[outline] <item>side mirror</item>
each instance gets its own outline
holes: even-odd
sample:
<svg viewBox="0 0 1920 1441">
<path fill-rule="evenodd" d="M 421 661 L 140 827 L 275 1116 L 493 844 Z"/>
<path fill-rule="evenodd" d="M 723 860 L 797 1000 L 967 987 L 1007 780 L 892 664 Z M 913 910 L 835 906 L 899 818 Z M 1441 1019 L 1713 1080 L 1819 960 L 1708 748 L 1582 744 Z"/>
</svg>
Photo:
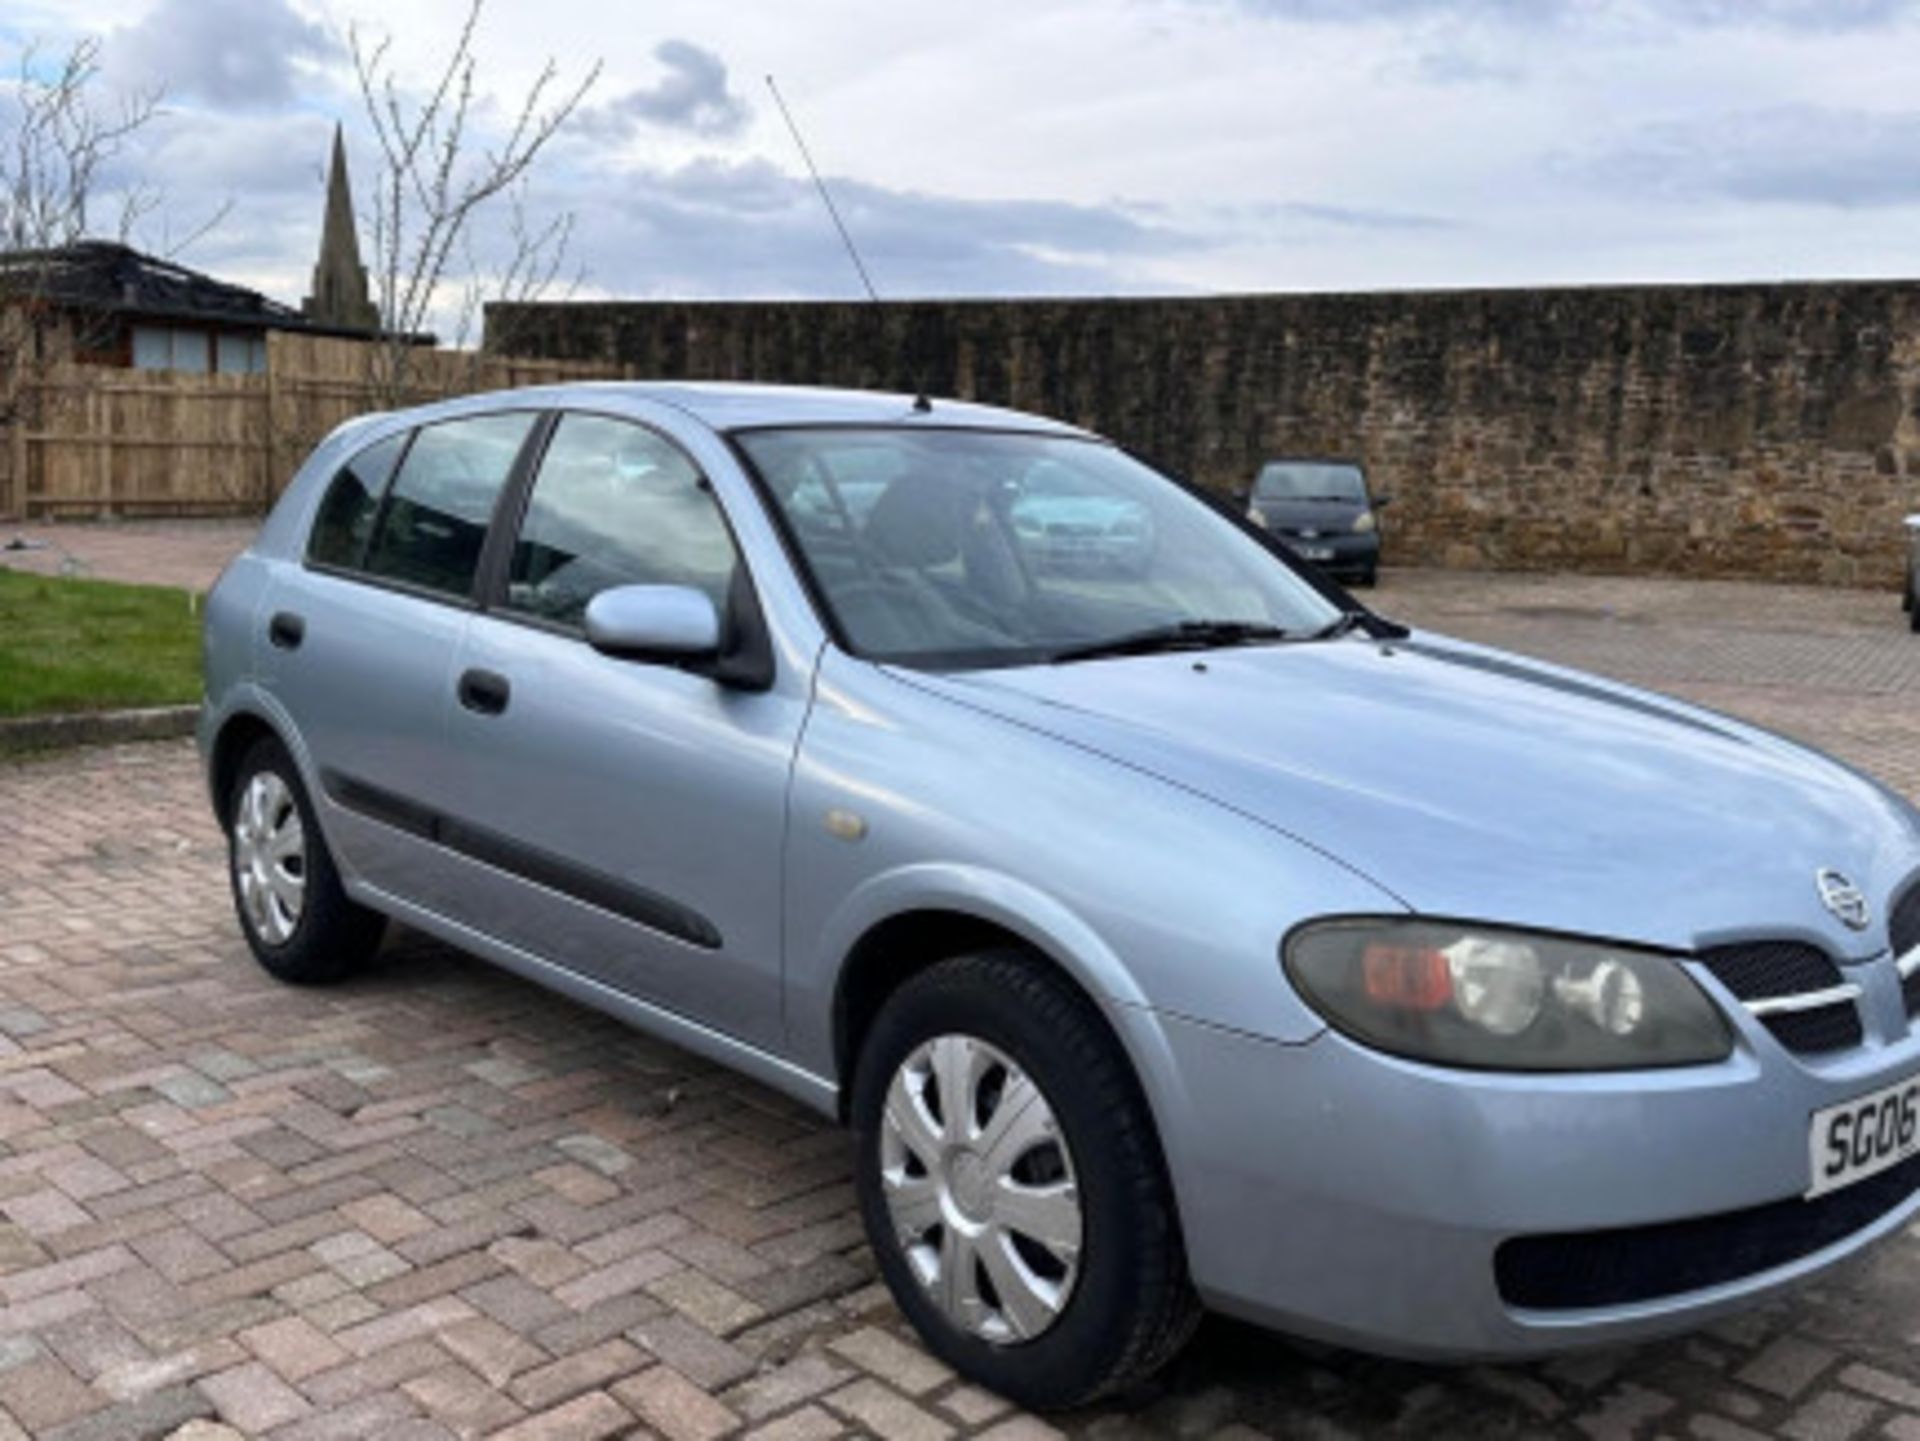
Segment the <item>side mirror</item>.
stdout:
<svg viewBox="0 0 1920 1441">
<path fill-rule="evenodd" d="M 590 600 L 585 612 L 586 639 L 595 649 L 611 656 L 629 659 L 663 661 L 711 660 L 718 655 L 721 643 L 721 620 L 712 600 L 703 592 L 692 587 L 668 585 L 624 585 L 601 591 Z"/>
<path fill-rule="evenodd" d="M 1374 509 L 1384 509 L 1392 503 L 1393 499 L 1392 494 L 1379 494 L 1372 497 L 1371 504 Z"/>
<path fill-rule="evenodd" d="M 1233 489 L 1230 493 L 1231 499 L 1241 504 L 1246 504 L 1250 502 L 1252 495 L 1251 487 L 1241 486 Z"/>
</svg>

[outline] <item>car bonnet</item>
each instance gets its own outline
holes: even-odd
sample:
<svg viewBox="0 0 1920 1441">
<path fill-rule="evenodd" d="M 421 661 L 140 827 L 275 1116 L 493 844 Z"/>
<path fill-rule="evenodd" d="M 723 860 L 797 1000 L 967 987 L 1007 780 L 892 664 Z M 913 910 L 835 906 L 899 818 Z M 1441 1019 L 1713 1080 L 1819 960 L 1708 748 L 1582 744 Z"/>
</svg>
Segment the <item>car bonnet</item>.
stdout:
<svg viewBox="0 0 1920 1441">
<path fill-rule="evenodd" d="M 956 673 L 899 672 L 912 682 L 1192 790 L 1338 857 L 1420 911 L 1684 948 L 1759 934 L 1817 936 L 1844 957 L 1865 958 L 1884 948 L 1884 925 L 1848 931 L 1821 904 L 1814 875 L 1837 868 L 1864 888 L 1879 915 L 1920 861 L 1913 811 L 1868 781 L 1817 753 L 1722 716 L 1622 685 L 1422 634 L 1395 645 L 1352 639 Z M 1151 816 L 1132 816 L 1150 846 Z"/>
</svg>

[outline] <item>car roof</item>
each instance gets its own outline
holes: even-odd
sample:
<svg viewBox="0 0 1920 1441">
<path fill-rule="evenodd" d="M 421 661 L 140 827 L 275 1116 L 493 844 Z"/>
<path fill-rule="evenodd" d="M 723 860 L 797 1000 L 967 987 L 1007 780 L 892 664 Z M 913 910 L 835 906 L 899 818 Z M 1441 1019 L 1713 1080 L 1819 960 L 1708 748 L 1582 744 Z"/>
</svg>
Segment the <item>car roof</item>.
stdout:
<svg viewBox="0 0 1920 1441">
<path fill-rule="evenodd" d="M 1089 433 L 1066 423 L 1018 411 L 934 396 L 921 410 L 914 395 L 903 393 L 757 383 L 682 381 L 611 381 L 559 384 L 470 395 L 404 414 L 414 420 L 451 412 L 469 413 L 508 402 L 515 406 L 604 406 L 612 398 L 652 402 L 674 407 L 714 430 L 724 432 L 764 427 L 899 424 L 939 428 L 996 429 L 1083 436 Z"/>
</svg>

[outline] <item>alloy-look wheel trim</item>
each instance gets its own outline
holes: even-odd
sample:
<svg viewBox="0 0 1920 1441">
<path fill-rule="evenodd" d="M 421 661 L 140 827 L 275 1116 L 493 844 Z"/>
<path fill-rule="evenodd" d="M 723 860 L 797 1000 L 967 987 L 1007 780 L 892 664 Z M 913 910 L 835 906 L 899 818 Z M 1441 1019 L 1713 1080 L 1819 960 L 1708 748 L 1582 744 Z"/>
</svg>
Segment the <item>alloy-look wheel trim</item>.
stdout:
<svg viewBox="0 0 1920 1441">
<path fill-rule="evenodd" d="M 880 1181 L 894 1236 L 916 1281 L 945 1319 L 968 1334 L 1000 1347 L 1035 1340 L 1060 1320 L 1079 1275 L 1084 1223 L 1072 1156 L 1052 1106 L 1037 1084 L 1006 1053 L 975 1037 L 950 1033 L 920 1043 L 899 1066 L 890 1083 L 879 1138 Z"/>
<path fill-rule="evenodd" d="M 250 924 L 261 941 L 274 947 L 285 944 L 297 928 L 304 910 L 307 869 L 306 839 L 300 810 L 287 783 L 273 771 L 259 771 L 249 779 L 236 808 L 232 836 L 233 865 L 241 903 Z"/>
</svg>

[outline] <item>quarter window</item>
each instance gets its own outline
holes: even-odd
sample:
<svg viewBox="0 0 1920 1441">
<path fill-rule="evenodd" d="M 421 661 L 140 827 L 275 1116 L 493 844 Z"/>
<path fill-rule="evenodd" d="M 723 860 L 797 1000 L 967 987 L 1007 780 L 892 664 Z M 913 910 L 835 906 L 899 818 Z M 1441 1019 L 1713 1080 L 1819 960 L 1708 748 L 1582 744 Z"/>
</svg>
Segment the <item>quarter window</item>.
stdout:
<svg viewBox="0 0 1920 1441">
<path fill-rule="evenodd" d="M 543 458 L 511 558 L 506 608 L 568 626 L 581 625 L 587 603 L 601 590 L 626 584 L 673 584 L 699 588 L 723 611 L 738 562 L 732 540 L 709 487 L 692 460 L 670 442 L 638 424 L 600 416 L 569 414 L 561 420 Z"/>
<path fill-rule="evenodd" d="M 320 506 L 313 527 L 308 554 L 313 563 L 339 567 L 355 567 L 360 563 L 385 487 L 407 439 L 405 433 L 380 441 L 356 454 L 336 476 Z"/>
<path fill-rule="evenodd" d="M 446 422 L 421 429 L 405 456 L 367 555 L 366 569 L 370 574 L 428 590 L 457 595 L 469 594 L 497 498 L 536 418 L 533 412 L 512 412 Z"/>
</svg>

